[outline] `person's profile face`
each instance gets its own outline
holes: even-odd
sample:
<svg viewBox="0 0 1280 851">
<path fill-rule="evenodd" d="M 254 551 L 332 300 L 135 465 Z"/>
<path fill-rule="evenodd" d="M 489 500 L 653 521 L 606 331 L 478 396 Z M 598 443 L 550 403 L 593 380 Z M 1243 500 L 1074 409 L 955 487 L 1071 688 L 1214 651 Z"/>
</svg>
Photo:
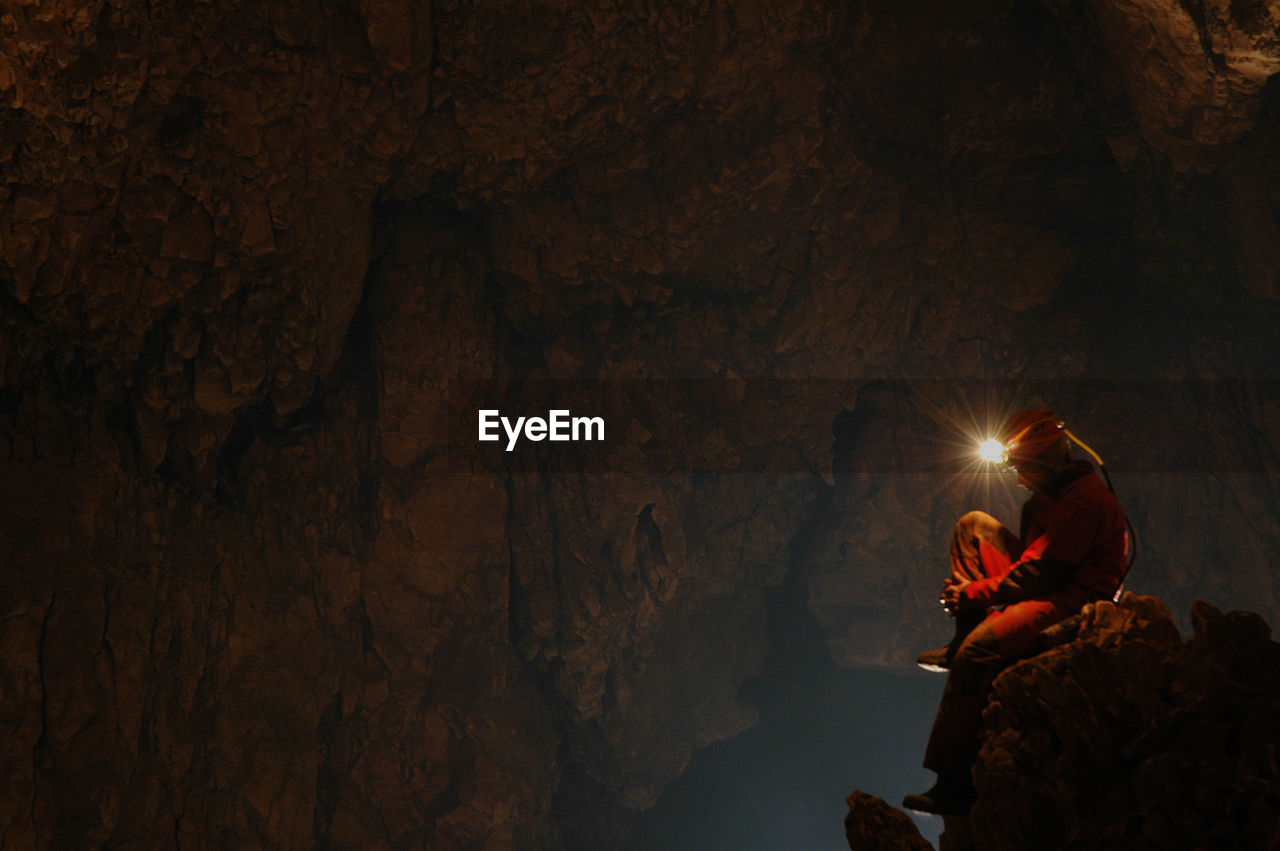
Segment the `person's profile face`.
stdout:
<svg viewBox="0 0 1280 851">
<path fill-rule="evenodd" d="M 1050 477 L 1050 471 L 1041 464 L 1034 460 L 1029 460 L 1013 466 L 1017 475 L 1018 484 L 1030 492 L 1039 492 L 1048 481 Z"/>
</svg>

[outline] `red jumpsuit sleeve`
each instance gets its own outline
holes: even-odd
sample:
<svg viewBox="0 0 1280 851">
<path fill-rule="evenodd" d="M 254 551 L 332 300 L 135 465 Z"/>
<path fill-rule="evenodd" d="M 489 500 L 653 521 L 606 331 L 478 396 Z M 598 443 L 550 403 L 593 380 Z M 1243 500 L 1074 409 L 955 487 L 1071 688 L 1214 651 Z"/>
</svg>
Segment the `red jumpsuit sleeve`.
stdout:
<svg viewBox="0 0 1280 851">
<path fill-rule="evenodd" d="M 1072 493 L 1047 510 L 1042 528 L 1033 530 L 1033 536 L 1017 561 L 1005 575 L 972 581 L 963 589 L 961 605 L 965 608 L 978 608 L 1009 603 L 1044 595 L 1067 583 L 1085 560 L 1105 520 L 1106 513 L 1101 501 Z"/>
</svg>

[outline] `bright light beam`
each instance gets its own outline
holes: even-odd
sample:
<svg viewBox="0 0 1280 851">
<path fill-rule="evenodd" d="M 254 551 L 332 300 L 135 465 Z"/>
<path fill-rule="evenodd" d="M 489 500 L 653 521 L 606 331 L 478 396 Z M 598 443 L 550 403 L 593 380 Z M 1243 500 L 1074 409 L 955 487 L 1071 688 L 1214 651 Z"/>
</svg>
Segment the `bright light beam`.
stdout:
<svg viewBox="0 0 1280 851">
<path fill-rule="evenodd" d="M 979 457 L 984 461 L 993 463 L 998 462 L 1003 460 L 1005 453 L 1005 447 L 1001 442 L 993 438 L 989 438 L 982 442 L 979 447 Z"/>
</svg>

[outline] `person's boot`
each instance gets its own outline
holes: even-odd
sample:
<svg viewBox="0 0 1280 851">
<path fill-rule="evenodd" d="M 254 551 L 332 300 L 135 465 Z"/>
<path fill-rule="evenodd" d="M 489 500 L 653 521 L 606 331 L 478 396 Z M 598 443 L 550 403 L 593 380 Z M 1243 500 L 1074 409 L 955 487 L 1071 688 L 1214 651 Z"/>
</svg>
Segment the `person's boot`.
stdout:
<svg viewBox="0 0 1280 851">
<path fill-rule="evenodd" d="M 917 657 L 916 663 L 922 669 L 933 672 L 948 672 L 955 651 L 951 644 L 937 649 L 923 651 Z"/>
<path fill-rule="evenodd" d="M 956 613 L 955 624 L 955 635 L 947 646 L 921 652 L 917 657 L 917 665 L 923 669 L 934 672 L 948 672 L 955 654 L 964 640 L 969 634 L 985 617 L 985 611 L 969 612 Z"/>
<path fill-rule="evenodd" d="M 903 799 L 902 807 L 917 812 L 944 815 L 967 814 L 976 800 L 977 795 L 969 776 L 939 775 L 937 782 L 927 792 L 908 795 Z"/>
</svg>

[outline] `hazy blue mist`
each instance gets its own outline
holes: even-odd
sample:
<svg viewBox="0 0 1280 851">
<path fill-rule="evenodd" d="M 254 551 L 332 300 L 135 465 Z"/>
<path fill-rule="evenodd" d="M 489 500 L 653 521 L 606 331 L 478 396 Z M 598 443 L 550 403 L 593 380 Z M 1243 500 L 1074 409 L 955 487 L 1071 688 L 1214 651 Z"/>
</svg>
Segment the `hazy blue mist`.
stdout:
<svg viewBox="0 0 1280 851">
<path fill-rule="evenodd" d="M 855 788 L 883 798 L 896 807 L 904 794 L 927 790 L 934 776 L 919 766 L 945 676 L 917 671 L 843 670 L 833 664 L 803 603 L 803 593 L 791 586 L 770 594 L 771 648 L 765 674 L 744 688 L 744 697 L 760 706 L 760 724 L 737 737 L 698 750 L 685 774 L 666 790 L 656 806 L 639 817 L 633 844 L 637 851 L 696 849 L 848 851 L 843 831 L 844 797 Z M 917 826 L 935 846 L 943 824 L 938 817 L 917 817 Z"/>
</svg>

